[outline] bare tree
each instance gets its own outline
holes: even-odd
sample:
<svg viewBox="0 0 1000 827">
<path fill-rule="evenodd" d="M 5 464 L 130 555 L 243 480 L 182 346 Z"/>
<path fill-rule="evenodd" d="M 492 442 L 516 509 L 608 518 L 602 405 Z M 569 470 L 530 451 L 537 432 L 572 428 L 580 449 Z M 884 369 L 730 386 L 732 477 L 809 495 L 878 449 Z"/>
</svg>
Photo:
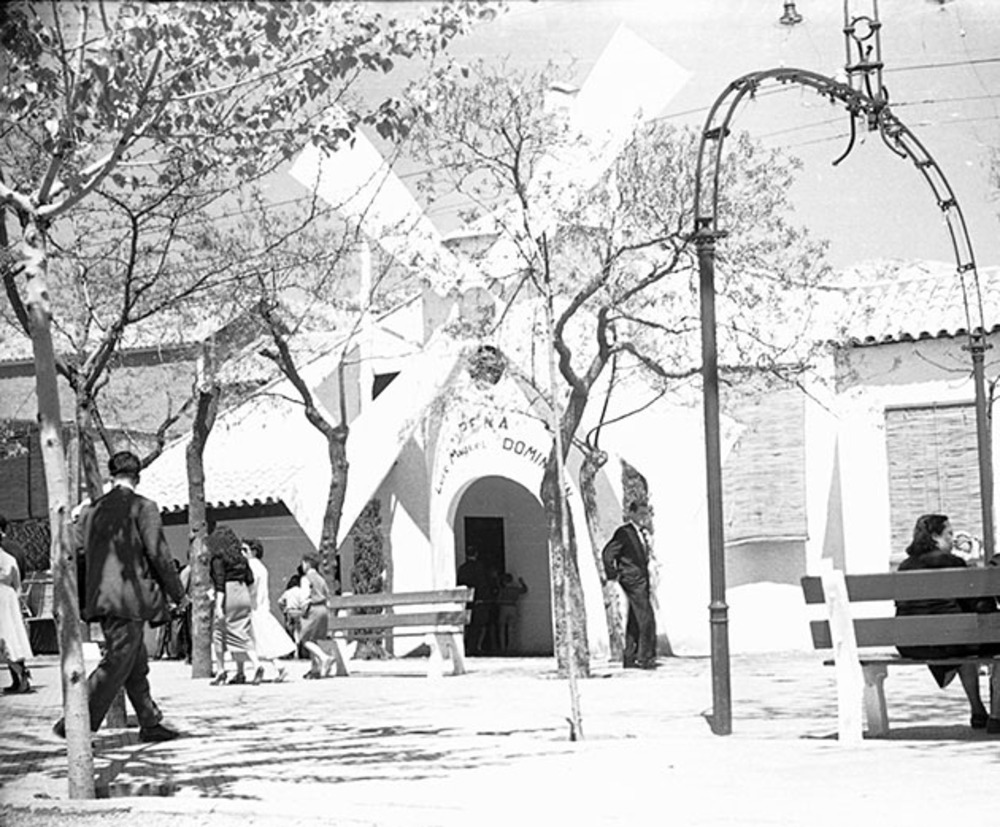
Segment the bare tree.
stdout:
<svg viewBox="0 0 1000 827">
<path fill-rule="evenodd" d="M 42 5 L 26 2 L 6 4 L 0 37 L 5 47 L 6 81 L 0 96 L 4 116 L 3 139 L 38 148 L 0 179 L 0 204 L 5 234 L 0 241 L 8 249 L 7 215 L 16 217 L 24 305 L 35 356 L 39 423 L 52 528 L 54 568 L 72 797 L 92 797 L 93 779 L 72 545 L 67 530 L 70 499 L 61 427 L 55 350 L 52 343 L 53 297 L 49 284 L 51 254 L 58 237 L 56 225 L 102 191 L 170 190 L 179 180 L 172 164 L 240 181 L 262 177 L 278 167 L 309 139 L 334 145 L 366 121 L 388 138 L 405 131 L 409 110 L 403 100 L 388 100 L 376 106 L 354 106 L 346 92 L 365 71 L 389 71 L 394 60 L 436 55 L 477 16 L 494 10 L 470 2 L 423 9 L 419 19 L 400 25 L 354 5 L 266 3 L 187 4 L 97 3 Z"/>
<path fill-rule="evenodd" d="M 630 139 L 595 181 L 577 185 L 557 166 L 561 154 L 572 158 L 584 141 L 559 112 L 546 109 L 546 95 L 557 75 L 553 68 L 533 75 L 479 64 L 466 80 L 448 79 L 440 88 L 430 126 L 415 137 L 416 152 L 432 168 L 424 187 L 433 196 L 463 196 L 479 215 L 493 211 L 505 256 L 484 255 L 483 266 L 496 294 L 528 313 L 532 302 L 551 304 L 553 322 L 548 330 L 539 310 L 535 336 L 553 349 L 562 386 L 547 403 L 559 412 L 558 438 L 562 456 L 550 456 L 540 493 L 548 519 L 559 667 L 570 668 L 563 655 L 571 651 L 578 674 L 588 675 L 589 659 L 576 547 L 566 528 L 557 468 L 571 448 L 594 390 L 613 359 L 646 372 L 656 386 L 675 387 L 698 376 L 701 369 L 698 341 L 697 270 L 691 238 L 696 135 L 662 120 L 637 123 Z M 823 274 L 822 247 L 788 222 L 788 193 L 796 162 L 740 136 L 722 170 L 731 235 L 719 257 L 725 274 L 719 286 L 724 368 L 733 376 L 757 371 L 793 373 L 807 369 L 813 342 L 808 333 L 808 310 Z M 527 368 L 544 377 L 544 362 Z M 570 646 L 561 638 L 573 634 Z"/>
</svg>

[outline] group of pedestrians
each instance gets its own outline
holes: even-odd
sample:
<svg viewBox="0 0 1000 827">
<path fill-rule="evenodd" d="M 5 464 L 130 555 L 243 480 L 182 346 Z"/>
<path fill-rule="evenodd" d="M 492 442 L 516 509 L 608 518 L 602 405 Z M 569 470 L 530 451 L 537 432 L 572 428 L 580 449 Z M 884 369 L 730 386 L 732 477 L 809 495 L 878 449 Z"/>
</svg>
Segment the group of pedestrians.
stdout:
<svg viewBox="0 0 1000 827">
<path fill-rule="evenodd" d="M 286 669 L 277 663 L 278 659 L 295 652 L 296 645 L 270 612 L 268 592 L 269 584 L 268 572 L 262 561 L 263 545 L 257 538 L 240 539 L 229 526 L 218 526 L 209 537 L 210 571 L 214 600 L 212 641 L 214 670 L 213 685 L 247 683 L 246 668 L 248 664 L 253 671 L 251 683 L 260 684 L 265 678 L 264 662 L 270 665 L 276 682 L 284 681 Z M 232 658 L 235 670 L 230 678 L 226 668 L 227 653 Z"/>
<path fill-rule="evenodd" d="M 166 541 L 157 504 L 135 492 L 140 478 L 140 460 L 130 452 L 118 452 L 109 459 L 110 490 L 79 513 L 78 540 L 84 554 L 81 588 L 81 618 L 100 624 L 104 639 L 103 657 L 87 679 L 90 729 L 97 732 L 119 690 L 125 690 L 138 718 L 140 741 L 153 742 L 175 739 L 180 733 L 164 725 L 161 711 L 151 696 L 144 627 L 169 622 L 171 610 L 185 610 L 191 601 Z M 268 663 L 277 682 L 285 679 L 285 670 L 277 661 L 302 647 L 312 662 L 306 678 L 328 677 L 335 660 L 322 646 L 328 637 L 328 586 L 318 570 L 318 557 L 310 552 L 304 555 L 296 577 L 281 596 L 280 605 L 293 624 L 290 636 L 269 611 L 268 569 L 263 565 L 263 544 L 255 538 L 240 539 L 229 526 L 218 526 L 209 536 L 211 581 L 214 597 L 213 642 L 214 685 L 247 683 L 246 666 L 254 670 L 250 683 L 261 683 Z M 606 577 L 619 583 L 628 599 L 624 668 L 656 669 L 656 631 L 651 576 L 654 571 L 649 533 L 651 513 L 644 504 L 632 503 L 626 524 L 621 525 L 601 553 Z M 19 599 L 24 555 L 6 537 L 7 521 L 0 515 L 0 654 L 11 673 L 11 684 L 3 689 L 4 694 L 30 691 L 30 674 L 25 663 L 32 655 Z M 953 554 L 954 535 L 947 515 L 929 514 L 919 518 L 901 570 L 965 568 L 966 561 Z M 969 700 L 972 727 L 1000 733 L 1000 709 L 987 709 L 980 696 L 978 665 L 969 663 L 930 666 L 938 685 L 945 688 L 957 675 Z M 898 601 L 899 615 L 999 611 L 995 598 L 970 601 Z M 996 655 L 1000 649 L 991 645 L 973 646 L 899 647 L 904 658 L 935 659 Z M 475 587 L 486 588 L 482 565 L 472 553 L 457 578 Z M 511 579 L 506 586 L 520 595 L 527 587 Z M 67 725 L 61 718 L 52 729 L 65 738 Z M 229 678 L 227 656 L 231 657 L 236 671 Z"/>
<path fill-rule="evenodd" d="M 145 628 L 164 624 L 190 606 L 190 599 L 166 540 L 157 504 L 135 492 L 140 479 L 140 461 L 132 452 L 116 452 L 109 460 L 110 488 L 103 496 L 79 510 L 77 538 L 82 553 L 81 618 L 100 624 L 105 642 L 101 660 L 87 678 L 90 730 L 98 731 L 116 694 L 124 689 L 138 717 L 140 742 L 170 741 L 182 734 L 162 723 L 163 715 L 151 695 Z M 285 679 L 285 670 L 276 660 L 295 651 L 296 643 L 269 612 L 268 572 L 262 561 L 263 545 L 258 539 L 241 539 L 227 526 L 217 526 L 209 536 L 210 568 L 214 607 L 212 640 L 215 684 L 261 682 L 264 678 L 264 664 L 270 664 L 277 682 Z M 7 615 L 17 608 L 20 579 L 17 567 L 6 564 L 11 555 L 0 550 L 0 645 L 5 651 L 16 686 L 25 687 L 29 678 L 23 665 L 31 650 L 18 650 L 17 630 L 24 634 L 23 618 L 13 622 Z M 326 584 L 316 572 L 316 559 L 308 555 L 303 562 L 306 606 L 301 636 L 307 645 L 326 637 Z M 310 678 L 328 675 L 334 659 L 316 644 Z M 60 718 L 52 728 L 59 737 L 66 737 L 67 722 Z M 231 657 L 236 670 L 230 679 L 227 672 L 227 656 Z M 250 682 L 246 675 L 246 664 L 254 670 Z"/>
<path fill-rule="evenodd" d="M 295 638 L 298 651 L 308 656 L 312 664 L 303 677 L 307 679 L 316 679 L 330 676 L 335 659 L 323 646 L 329 635 L 329 587 L 319 571 L 319 557 L 310 551 L 304 555 L 296 573 L 292 576 L 278 602 L 285 615 L 287 627 Z"/>
<path fill-rule="evenodd" d="M 528 592 L 528 587 L 522 577 L 516 577 L 510 572 L 501 573 L 487 565 L 481 558 L 476 547 L 470 545 L 466 550 L 466 560 L 457 568 L 456 585 L 471 587 L 475 596 L 469 607 L 471 616 L 464 633 L 464 646 L 466 654 L 477 655 L 508 654 L 516 644 L 518 629 L 518 604 L 522 596 Z"/>
</svg>

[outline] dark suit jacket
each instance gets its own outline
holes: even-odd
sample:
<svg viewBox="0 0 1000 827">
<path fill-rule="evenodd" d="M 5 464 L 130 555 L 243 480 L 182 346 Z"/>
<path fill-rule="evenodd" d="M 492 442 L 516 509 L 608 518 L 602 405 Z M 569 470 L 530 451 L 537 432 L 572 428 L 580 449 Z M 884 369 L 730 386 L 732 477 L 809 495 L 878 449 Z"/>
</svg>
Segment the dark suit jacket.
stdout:
<svg viewBox="0 0 1000 827">
<path fill-rule="evenodd" d="M 85 582 L 82 617 L 89 621 L 107 616 L 125 619 L 149 621 L 155 624 L 170 620 L 165 595 L 179 603 L 185 594 L 164 535 L 158 507 L 154 502 L 120 485 L 101 497 L 81 514 L 81 539 L 85 557 Z"/>
<path fill-rule="evenodd" d="M 648 556 L 643 542 L 635 525 L 630 522 L 619 527 L 601 553 L 606 575 L 610 579 L 617 579 L 624 584 L 648 581 Z"/>
</svg>

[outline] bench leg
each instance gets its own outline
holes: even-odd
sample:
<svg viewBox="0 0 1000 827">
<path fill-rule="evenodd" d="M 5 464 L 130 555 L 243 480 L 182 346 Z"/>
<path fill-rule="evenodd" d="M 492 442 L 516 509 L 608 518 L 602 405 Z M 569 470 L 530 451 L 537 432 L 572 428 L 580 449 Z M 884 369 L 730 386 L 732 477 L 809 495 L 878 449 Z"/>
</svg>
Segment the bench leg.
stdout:
<svg viewBox="0 0 1000 827">
<path fill-rule="evenodd" d="M 349 676 L 349 673 L 341 646 L 340 642 L 335 635 L 330 638 L 330 647 L 331 653 L 335 660 L 336 666 L 336 676 Z"/>
<path fill-rule="evenodd" d="M 452 665 L 452 675 L 460 675 L 466 673 L 464 659 L 454 633 L 430 633 L 427 637 L 430 654 L 428 668 L 428 677 L 442 677 L 444 673 L 444 658 L 450 658 Z"/>
<path fill-rule="evenodd" d="M 883 683 L 887 675 L 887 667 L 883 664 L 863 665 L 864 687 L 863 699 L 868 735 L 875 737 L 885 736 L 889 731 L 889 724 L 885 699 Z"/>
<path fill-rule="evenodd" d="M 466 671 L 463 650 L 459 642 L 455 633 L 443 633 L 438 636 L 444 643 L 443 648 L 446 646 L 449 652 L 452 663 L 452 675 L 464 675 Z"/>
<path fill-rule="evenodd" d="M 1000 718 L 1000 665 L 992 663 L 989 667 L 989 691 L 990 695 L 989 706 L 989 716 L 995 718 Z"/>
<path fill-rule="evenodd" d="M 428 662 L 428 669 L 427 674 L 429 678 L 441 678 L 444 674 L 444 668 L 443 664 L 444 652 L 439 638 L 436 634 L 430 633 L 426 635 L 426 641 L 430 651 Z"/>
</svg>

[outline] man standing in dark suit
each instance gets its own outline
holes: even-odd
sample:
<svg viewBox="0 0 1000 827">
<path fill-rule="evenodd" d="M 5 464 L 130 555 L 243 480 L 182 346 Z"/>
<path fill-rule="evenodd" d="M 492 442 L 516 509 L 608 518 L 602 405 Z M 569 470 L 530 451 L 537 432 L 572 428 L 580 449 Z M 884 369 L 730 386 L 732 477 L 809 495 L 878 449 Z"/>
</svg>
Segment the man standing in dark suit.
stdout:
<svg viewBox="0 0 1000 827">
<path fill-rule="evenodd" d="M 624 591 L 628 600 L 629 608 L 626 629 L 624 668 L 653 669 L 657 668 L 655 617 L 650 595 L 649 558 L 649 545 L 645 532 L 649 517 L 648 508 L 634 501 L 629 505 L 629 521 L 619 527 L 602 552 L 602 559 L 608 580 L 617 580 Z"/>
<path fill-rule="evenodd" d="M 85 580 L 81 616 L 88 621 L 100 621 L 106 645 L 102 659 L 88 678 L 89 705 L 91 730 L 97 732 L 116 694 L 123 686 L 136 712 L 140 726 L 139 740 L 146 742 L 167 741 L 181 734 L 162 725 L 162 714 L 150 695 L 148 657 L 144 641 L 144 623 L 167 623 L 170 617 L 166 597 L 181 606 L 186 597 L 164 534 L 157 504 L 134 491 L 139 482 L 140 460 L 130 452 L 118 452 L 109 459 L 109 467 L 113 488 L 80 514 L 80 537 L 85 557 Z M 64 738 L 65 723 L 60 719 L 53 730 Z"/>
</svg>

